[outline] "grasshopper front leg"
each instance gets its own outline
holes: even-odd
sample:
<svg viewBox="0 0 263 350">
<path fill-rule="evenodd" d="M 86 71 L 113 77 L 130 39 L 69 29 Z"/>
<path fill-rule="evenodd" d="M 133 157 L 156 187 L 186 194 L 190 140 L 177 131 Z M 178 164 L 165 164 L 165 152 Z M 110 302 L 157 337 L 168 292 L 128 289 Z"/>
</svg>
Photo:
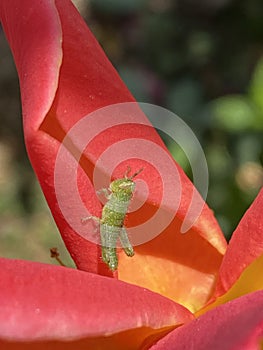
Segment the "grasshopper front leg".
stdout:
<svg viewBox="0 0 263 350">
<path fill-rule="evenodd" d="M 107 188 L 103 188 L 95 192 L 99 195 L 102 194 L 104 195 L 106 199 L 110 199 L 111 193 L 109 189 Z"/>
</svg>

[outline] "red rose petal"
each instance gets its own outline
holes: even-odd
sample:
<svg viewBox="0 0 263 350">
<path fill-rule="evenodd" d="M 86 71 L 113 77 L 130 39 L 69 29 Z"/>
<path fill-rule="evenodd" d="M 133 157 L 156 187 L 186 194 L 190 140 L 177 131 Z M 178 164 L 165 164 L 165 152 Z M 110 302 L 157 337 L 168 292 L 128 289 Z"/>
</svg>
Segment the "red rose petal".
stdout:
<svg viewBox="0 0 263 350">
<path fill-rule="evenodd" d="M 0 298 L 1 302 L 0 311 L 0 339 L 7 341 L 64 341 L 77 340 L 81 338 L 89 338 L 89 341 L 100 341 L 107 343 L 106 338 L 113 335 L 112 341 L 116 343 L 118 339 L 126 338 L 122 334 L 127 331 L 127 339 L 130 331 L 138 345 L 148 337 L 166 329 L 190 321 L 193 316 L 187 309 L 163 297 L 148 290 L 133 286 L 117 280 L 68 268 L 16 260 L 0 259 L 0 277 L 1 281 Z"/>
<path fill-rule="evenodd" d="M 259 291 L 242 297 L 220 306 L 208 312 L 189 324 L 176 329 L 159 341 L 156 345 L 151 347 L 151 350 L 181 350 L 185 349 L 202 350 L 229 350 L 260 349 L 260 342 L 263 336 L 263 291 Z"/>
</svg>

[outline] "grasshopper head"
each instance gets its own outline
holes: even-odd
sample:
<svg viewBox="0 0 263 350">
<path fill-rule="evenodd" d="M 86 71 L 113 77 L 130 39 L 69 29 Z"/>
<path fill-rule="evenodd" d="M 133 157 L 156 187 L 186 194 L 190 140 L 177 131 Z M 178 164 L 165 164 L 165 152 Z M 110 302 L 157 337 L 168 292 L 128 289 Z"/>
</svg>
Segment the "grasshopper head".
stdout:
<svg viewBox="0 0 263 350">
<path fill-rule="evenodd" d="M 126 172 L 123 178 L 115 180 L 110 184 L 110 189 L 112 193 L 118 194 L 122 194 L 126 195 L 131 196 L 135 189 L 135 183 L 133 180 L 133 178 L 137 176 L 143 169 L 143 168 L 140 169 L 132 175 L 130 176 L 127 175 L 130 173 L 131 169 L 132 168 L 128 167 Z"/>
<path fill-rule="evenodd" d="M 135 184 L 133 180 L 128 178 L 121 178 L 123 179 L 118 179 L 113 181 L 110 185 L 110 189 L 112 193 L 121 194 L 121 193 L 125 194 L 130 195 L 132 194 L 135 188 Z"/>
<path fill-rule="evenodd" d="M 131 170 L 129 166 L 123 178 L 121 179 L 114 180 L 110 185 L 110 189 L 112 193 L 114 193 L 117 195 L 124 195 L 129 197 L 127 198 L 131 197 L 135 189 L 135 182 L 133 181 L 134 177 L 138 175 L 143 169 L 138 170 L 138 171 L 131 176 L 128 176 Z"/>
</svg>

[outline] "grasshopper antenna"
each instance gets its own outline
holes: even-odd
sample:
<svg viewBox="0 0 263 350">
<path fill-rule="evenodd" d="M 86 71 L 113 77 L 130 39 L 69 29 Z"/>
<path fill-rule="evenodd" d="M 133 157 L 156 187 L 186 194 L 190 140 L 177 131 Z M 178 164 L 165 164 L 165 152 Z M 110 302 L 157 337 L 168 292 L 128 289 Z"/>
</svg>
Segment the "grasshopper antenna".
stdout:
<svg viewBox="0 0 263 350">
<path fill-rule="evenodd" d="M 132 176 L 127 179 L 130 179 L 131 180 L 135 177 L 140 173 L 142 172 L 144 168 L 140 168 L 137 172 L 135 172 Z"/>
</svg>

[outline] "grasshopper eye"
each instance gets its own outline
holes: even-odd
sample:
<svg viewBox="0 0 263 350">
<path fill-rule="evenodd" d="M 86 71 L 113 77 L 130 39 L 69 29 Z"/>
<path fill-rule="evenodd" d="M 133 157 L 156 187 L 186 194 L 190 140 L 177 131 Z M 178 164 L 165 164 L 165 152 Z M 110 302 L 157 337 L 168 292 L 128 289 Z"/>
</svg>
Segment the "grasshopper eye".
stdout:
<svg viewBox="0 0 263 350">
<path fill-rule="evenodd" d="M 134 184 L 135 183 L 131 182 L 126 183 L 128 182 L 124 183 L 123 183 L 119 185 L 119 188 L 122 189 L 129 189 L 130 187 L 130 189 L 134 188 Z"/>
</svg>

